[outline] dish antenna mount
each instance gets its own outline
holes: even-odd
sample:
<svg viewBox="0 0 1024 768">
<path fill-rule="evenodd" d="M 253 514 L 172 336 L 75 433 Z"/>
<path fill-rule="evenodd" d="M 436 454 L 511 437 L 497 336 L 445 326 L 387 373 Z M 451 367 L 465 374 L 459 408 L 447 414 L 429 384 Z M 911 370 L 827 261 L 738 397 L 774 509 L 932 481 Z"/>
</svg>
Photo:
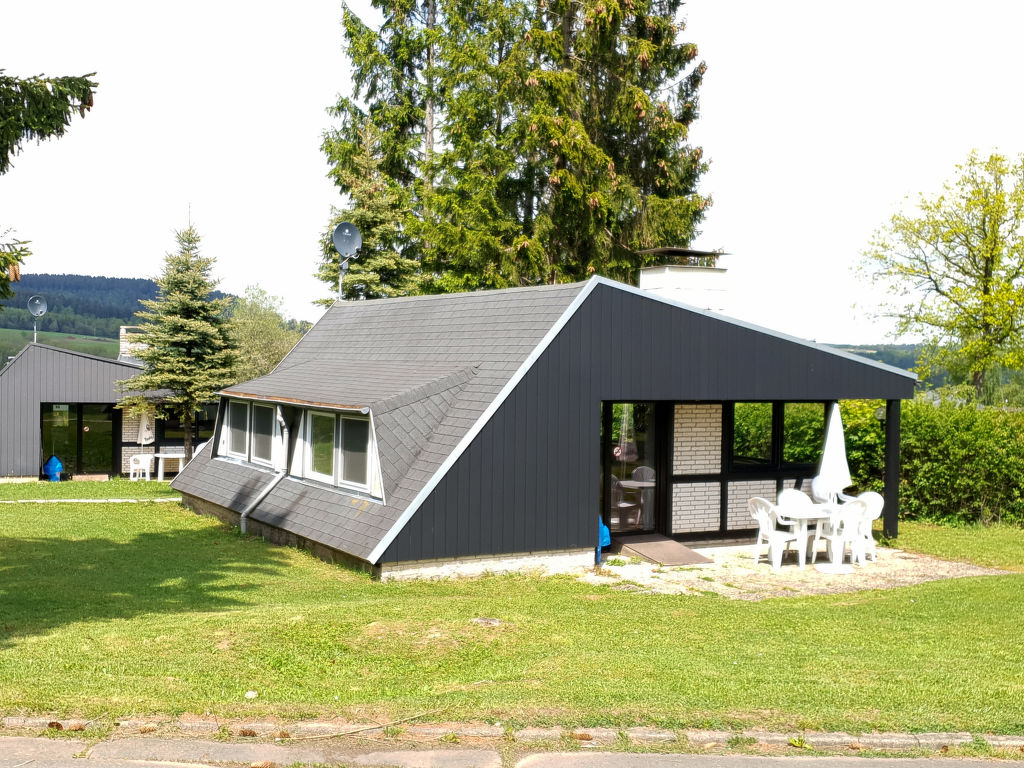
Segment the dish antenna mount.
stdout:
<svg viewBox="0 0 1024 768">
<path fill-rule="evenodd" d="M 42 296 L 34 295 L 28 299 L 27 304 L 28 309 L 34 318 L 33 325 L 33 343 L 37 342 L 37 322 L 38 318 L 45 314 L 48 308 L 46 300 Z"/>
<path fill-rule="evenodd" d="M 362 244 L 361 234 L 356 226 L 348 222 L 341 222 L 336 227 L 332 236 L 333 243 L 340 257 L 339 274 L 338 299 L 343 301 L 343 279 L 349 267 L 349 260 L 358 258 L 356 253 Z"/>
</svg>

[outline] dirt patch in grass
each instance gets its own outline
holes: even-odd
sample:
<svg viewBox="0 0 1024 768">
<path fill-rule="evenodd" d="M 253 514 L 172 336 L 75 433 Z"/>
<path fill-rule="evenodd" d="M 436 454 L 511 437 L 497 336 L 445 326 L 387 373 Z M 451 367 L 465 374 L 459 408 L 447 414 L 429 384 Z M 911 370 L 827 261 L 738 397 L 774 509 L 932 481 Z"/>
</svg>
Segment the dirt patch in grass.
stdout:
<svg viewBox="0 0 1024 768">
<path fill-rule="evenodd" d="M 876 561 L 868 561 L 866 565 L 847 565 L 847 573 L 832 573 L 827 560 L 820 553 L 816 566 L 808 561 L 803 570 L 798 566 L 796 550 L 787 551 L 779 571 L 772 571 L 764 552 L 756 565 L 753 559 L 753 545 L 694 548 L 700 553 L 712 559 L 712 563 L 674 568 L 643 562 L 631 562 L 620 565 L 607 565 L 582 574 L 581 579 L 589 583 L 621 586 L 635 591 L 662 594 L 716 594 L 732 599 L 754 601 L 770 598 L 828 594 L 900 587 L 936 580 L 972 576 L 1005 574 L 1005 571 L 945 560 L 895 549 L 878 547 Z"/>
</svg>

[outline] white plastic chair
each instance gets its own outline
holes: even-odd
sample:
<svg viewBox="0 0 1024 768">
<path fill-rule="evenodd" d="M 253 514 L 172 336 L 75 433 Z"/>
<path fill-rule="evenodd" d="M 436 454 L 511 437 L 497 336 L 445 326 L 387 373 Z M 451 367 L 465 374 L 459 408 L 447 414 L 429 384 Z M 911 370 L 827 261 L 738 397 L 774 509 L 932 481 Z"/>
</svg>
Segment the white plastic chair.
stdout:
<svg viewBox="0 0 1024 768">
<path fill-rule="evenodd" d="M 760 497 L 755 497 L 748 500 L 748 508 L 753 518 L 757 521 L 759 529 L 753 552 L 755 564 L 760 561 L 760 552 L 762 540 L 768 543 L 768 554 L 774 571 L 780 569 L 783 552 L 788 549 L 790 543 L 797 541 L 798 535 L 791 529 L 779 529 L 776 523 L 787 526 L 792 526 L 792 522 L 781 518 L 776 508 L 770 501 Z"/>
<path fill-rule="evenodd" d="M 865 556 L 869 555 L 873 562 L 877 560 L 876 551 L 876 545 L 873 534 L 873 523 L 881 516 L 884 505 L 884 498 L 878 492 L 866 492 L 856 497 L 865 503 L 866 508 L 861 531 L 864 538 L 864 548 Z"/>
<path fill-rule="evenodd" d="M 839 507 L 832 515 L 828 525 L 824 528 L 820 538 L 826 539 L 827 551 L 830 561 L 834 564 L 842 563 L 848 546 L 850 550 L 851 563 L 865 564 L 865 548 L 863 530 L 864 522 L 867 512 L 867 503 L 859 498 Z M 816 561 L 817 549 L 812 555 L 812 563 Z"/>
<path fill-rule="evenodd" d="M 129 463 L 130 472 L 129 477 L 131 481 L 139 480 L 144 475 L 146 481 L 150 481 L 150 476 L 153 458 L 153 454 L 137 454 L 130 456 Z"/>
</svg>

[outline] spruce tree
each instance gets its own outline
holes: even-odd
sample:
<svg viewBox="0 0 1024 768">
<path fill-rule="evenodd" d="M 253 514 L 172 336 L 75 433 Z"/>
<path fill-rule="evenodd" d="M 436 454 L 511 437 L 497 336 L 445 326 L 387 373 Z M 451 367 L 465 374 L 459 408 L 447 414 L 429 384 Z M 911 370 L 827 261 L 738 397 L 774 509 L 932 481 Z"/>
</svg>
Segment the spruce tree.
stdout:
<svg viewBox="0 0 1024 768">
<path fill-rule="evenodd" d="M 663 245 L 688 245 L 710 201 L 696 189 L 706 165 L 700 149 L 687 145 L 688 128 L 697 115 L 697 92 L 705 70 L 694 45 L 681 41 L 680 0 L 434 0 L 429 7 L 392 0 L 375 1 L 385 20 L 379 36 L 346 9 L 346 42 L 353 66 L 355 93 L 334 108 L 342 124 L 324 140 L 335 180 L 344 193 L 352 192 L 340 169 L 354 170 L 353 155 L 337 148 L 355 145 L 355 134 L 368 119 L 380 134 L 380 170 L 405 192 L 407 205 L 400 227 L 405 236 L 399 256 L 419 261 L 418 290 L 443 291 L 578 280 L 595 273 L 631 280 L 645 261 L 638 251 Z"/>
<path fill-rule="evenodd" d="M 339 256 L 334 247 L 331 236 L 336 226 L 344 220 L 354 224 L 362 234 L 362 245 L 355 259 L 350 261 L 344 284 L 344 297 L 349 298 L 376 298 L 417 292 L 418 262 L 403 255 L 408 238 L 403 228 L 409 207 L 410 195 L 397 181 L 383 172 L 382 138 L 371 120 L 364 120 L 352 144 L 341 142 L 334 145 L 335 151 L 347 154 L 347 161 L 339 163 L 332 172 L 338 183 L 348 190 L 350 204 L 341 210 L 333 210 L 329 227 L 321 239 L 321 262 L 316 277 L 336 290 L 338 284 Z M 328 306 L 336 299 L 336 294 L 320 302 Z"/>
<path fill-rule="evenodd" d="M 184 433 L 186 461 L 193 455 L 192 430 L 194 416 L 203 404 L 213 401 L 218 390 L 233 383 L 237 354 L 228 319 L 229 300 L 212 298 L 216 283 L 210 276 L 215 259 L 199 255 L 200 236 L 191 224 L 185 230 L 175 232 L 179 251 L 166 255 L 163 273 L 157 279 L 158 291 L 156 299 L 140 301 L 144 308 L 135 315 L 141 322 L 138 340 L 146 346 L 134 354 L 143 364 L 143 371 L 138 376 L 120 383 L 124 394 L 118 406 L 135 413 L 144 411 L 155 412 L 158 417 L 173 417 L 179 419 Z"/>
</svg>

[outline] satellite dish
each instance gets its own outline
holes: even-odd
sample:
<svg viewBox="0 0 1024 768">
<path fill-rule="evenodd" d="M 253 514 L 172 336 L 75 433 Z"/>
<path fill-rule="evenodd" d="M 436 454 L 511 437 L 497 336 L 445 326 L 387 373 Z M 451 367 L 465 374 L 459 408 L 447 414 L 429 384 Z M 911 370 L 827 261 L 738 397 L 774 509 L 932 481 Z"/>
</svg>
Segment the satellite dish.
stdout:
<svg viewBox="0 0 1024 768">
<path fill-rule="evenodd" d="M 47 312 L 47 303 L 45 299 L 37 294 L 28 299 L 27 305 L 28 309 L 33 316 L 38 318 Z"/>
<path fill-rule="evenodd" d="M 338 224 L 333 233 L 332 238 L 333 243 L 338 253 L 342 256 L 347 256 L 356 252 L 362 244 L 361 234 L 356 226 L 347 222 L 343 222 Z"/>
<path fill-rule="evenodd" d="M 28 309 L 34 318 L 33 325 L 33 343 L 37 343 L 37 321 L 47 310 L 47 304 L 45 299 L 37 294 L 28 299 L 27 304 Z"/>
</svg>

